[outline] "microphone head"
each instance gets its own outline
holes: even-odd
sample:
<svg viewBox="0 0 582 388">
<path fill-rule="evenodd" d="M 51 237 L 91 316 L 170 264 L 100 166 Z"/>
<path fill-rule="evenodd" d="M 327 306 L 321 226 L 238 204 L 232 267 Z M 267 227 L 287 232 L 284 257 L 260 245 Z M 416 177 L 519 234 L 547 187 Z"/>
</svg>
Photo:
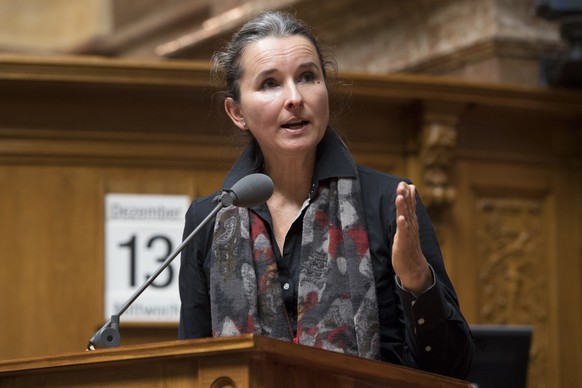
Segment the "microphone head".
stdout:
<svg viewBox="0 0 582 388">
<path fill-rule="evenodd" d="M 233 205 L 240 207 L 246 207 L 248 208 L 256 206 L 265 202 L 270 198 L 274 190 L 274 186 L 272 181 L 266 174 L 254 173 L 244 177 L 234 184 L 229 191 L 230 196 L 233 198 Z"/>
</svg>

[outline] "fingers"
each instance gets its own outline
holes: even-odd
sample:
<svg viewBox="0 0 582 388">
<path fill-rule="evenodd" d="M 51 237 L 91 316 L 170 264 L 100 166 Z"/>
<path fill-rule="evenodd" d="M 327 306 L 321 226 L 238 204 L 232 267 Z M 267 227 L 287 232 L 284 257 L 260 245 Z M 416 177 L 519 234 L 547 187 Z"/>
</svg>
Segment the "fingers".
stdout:
<svg viewBox="0 0 582 388">
<path fill-rule="evenodd" d="M 399 248 L 408 254 L 410 254 L 414 251 L 418 250 L 417 246 L 419 246 L 419 238 L 418 223 L 416 215 L 416 189 L 414 185 L 408 184 L 405 182 L 400 182 L 397 187 L 396 198 L 396 219 Z"/>
<path fill-rule="evenodd" d="M 415 185 L 409 184 L 405 182 L 400 182 L 397 187 L 396 196 L 396 200 L 397 222 L 401 223 L 404 221 L 408 222 L 412 220 L 416 215 L 416 189 Z M 404 216 L 404 220 L 399 219 Z"/>
</svg>

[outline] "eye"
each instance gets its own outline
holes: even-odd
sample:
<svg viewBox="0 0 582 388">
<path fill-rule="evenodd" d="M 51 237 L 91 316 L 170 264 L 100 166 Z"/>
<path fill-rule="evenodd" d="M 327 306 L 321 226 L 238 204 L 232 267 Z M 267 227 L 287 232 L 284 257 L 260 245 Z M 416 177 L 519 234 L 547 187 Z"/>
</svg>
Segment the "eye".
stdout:
<svg viewBox="0 0 582 388">
<path fill-rule="evenodd" d="M 278 86 L 278 84 L 274 79 L 270 78 L 265 80 L 261 83 L 260 89 L 268 89 L 273 88 Z"/>
<path fill-rule="evenodd" d="M 310 72 L 306 72 L 302 73 L 299 79 L 299 82 L 310 83 L 311 83 L 315 82 L 316 78 L 315 74 L 314 73 L 309 71 Z"/>
</svg>

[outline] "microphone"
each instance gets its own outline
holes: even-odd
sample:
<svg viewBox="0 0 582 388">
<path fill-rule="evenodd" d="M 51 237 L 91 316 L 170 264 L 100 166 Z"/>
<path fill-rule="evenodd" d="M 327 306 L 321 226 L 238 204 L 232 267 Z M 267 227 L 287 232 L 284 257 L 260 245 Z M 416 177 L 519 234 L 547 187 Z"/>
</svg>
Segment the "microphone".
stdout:
<svg viewBox="0 0 582 388">
<path fill-rule="evenodd" d="M 234 184 L 230 190 L 226 190 L 218 197 L 225 207 L 231 205 L 248 208 L 256 206 L 268 200 L 271 196 L 274 190 L 273 182 L 267 175 L 258 173 L 245 176 Z M 228 202 L 232 199 L 232 202 Z"/>
<path fill-rule="evenodd" d="M 267 175 L 256 173 L 245 176 L 234 184 L 230 190 L 223 190 L 213 199 L 218 204 L 209 214 L 192 232 L 164 261 L 158 268 L 123 305 L 94 335 L 89 341 L 86 349 L 89 350 L 106 347 L 118 347 L 120 342 L 119 323 L 119 318 L 166 268 L 170 265 L 173 260 L 210 220 L 214 218 L 221 208 L 233 205 L 235 206 L 248 208 L 256 206 L 267 201 L 271 196 L 274 190 L 273 182 Z"/>
</svg>

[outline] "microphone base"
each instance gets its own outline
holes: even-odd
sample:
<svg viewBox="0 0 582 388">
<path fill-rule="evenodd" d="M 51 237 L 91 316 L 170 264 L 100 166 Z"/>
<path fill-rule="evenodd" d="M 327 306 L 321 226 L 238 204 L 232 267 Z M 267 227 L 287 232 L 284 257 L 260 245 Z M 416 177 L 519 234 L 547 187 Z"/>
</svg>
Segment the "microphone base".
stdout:
<svg viewBox="0 0 582 388">
<path fill-rule="evenodd" d="M 110 321 L 104 325 L 101 329 L 96 332 L 89 342 L 86 350 L 93 350 L 101 348 L 107 348 L 118 347 L 120 343 L 119 322 L 119 315 L 113 315 Z"/>
</svg>

